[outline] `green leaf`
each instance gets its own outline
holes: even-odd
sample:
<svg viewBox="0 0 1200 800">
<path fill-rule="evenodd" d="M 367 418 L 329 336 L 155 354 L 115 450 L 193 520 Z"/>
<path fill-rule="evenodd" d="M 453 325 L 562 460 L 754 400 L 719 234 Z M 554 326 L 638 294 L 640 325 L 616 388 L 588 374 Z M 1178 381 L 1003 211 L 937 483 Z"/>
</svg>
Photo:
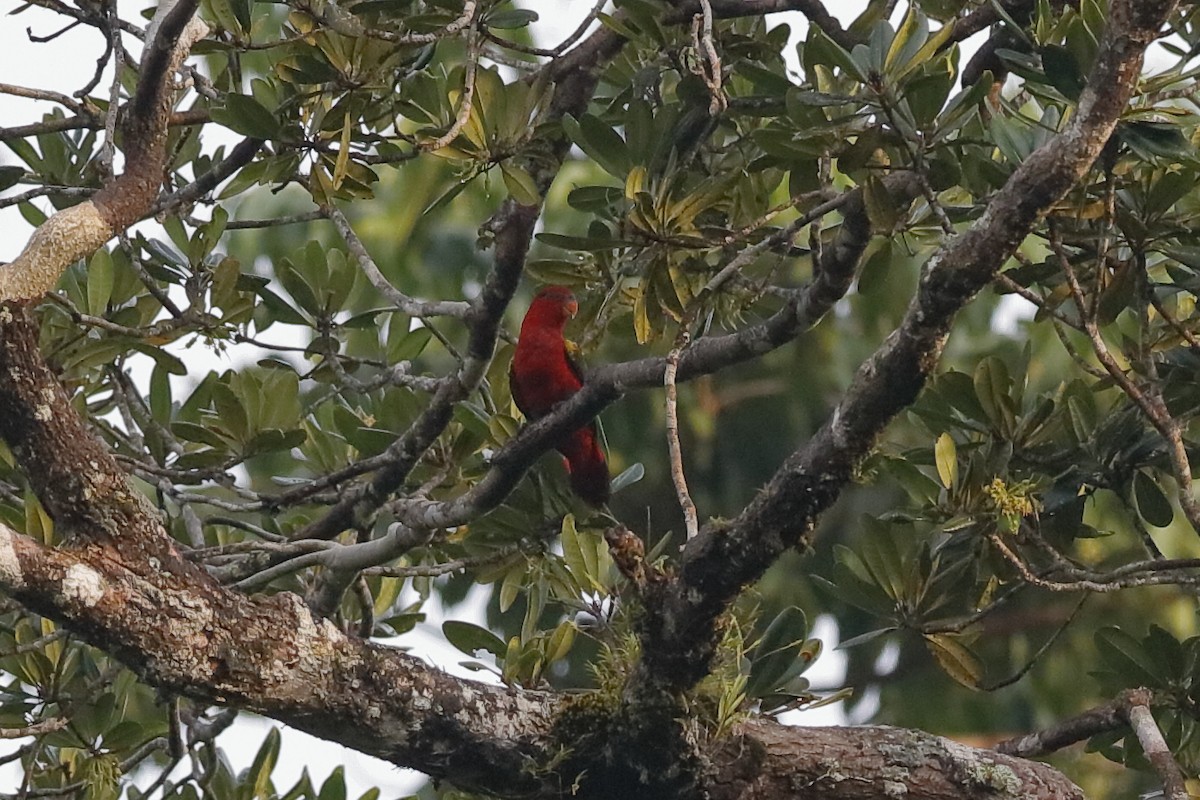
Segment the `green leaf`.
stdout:
<svg viewBox="0 0 1200 800">
<path fill-rule="evenodd" d="M 89 262 L 87 276 L 88 313 L 94 316 L 104 317 L 111 296 L 114 280 L 114 265 L 111 255 L 108 250 L 102 248 L 93 255 Z"/>
<path fill-rule="evenodd" d="M 398 363 L 404 361 L 410 361 L 418 357 L 425 349 L 433 338 L 433 333 L 430 328 L 423 326 L 414 329 L 389 344 L 388 353 L 391 363 Z"/>
<path fill-rule="evenodd" d="M 952 489 L 957 481 L 958 473 L 958 466 L 956 445 L 949 433 L 942 433 L 938 438 L 934 447 L 937 471 L 943 485 L 947 489 Z"/>
<path fill-rule="evenodd" d="M 532 177 L 522 168 L 518 166 L 510 160 L 505 160 L 500 166 L 502 175 L 505 185 L 513 199 L 520 204 L 528 206 L 536 206 L 540 204 L 541 197 Z"/>
<path fill-rule="evenodd" d="M 344 772 L 344 766 L 339 765 L 332 770 L 328 777 L 323 783 L 318 794 L 317 800 L 345 800 L 347 796 L 347 790 Z"/>
<path fill-rule="evenodd" d="M 1114 627 L 1106 627 L 1097 631 L 1094 636 L 1096 647 L 1102 659 L 1122 680 L 1125 686 L 1155 688 L 1162 687 L 1165 682 L 1161 673 L 1162 665 L 1148 655 L 1139 641 L 1126 632 Z"/>
<path fill-rule="evenodd" d="M 626 487 L 642 480 L 645 474 L 645 470 L 644 466 L 640 461 L 623 470 L 611 483 L 611 494 L 615 494 Z"/>
<path fill-rule="evenodd" d="M 550 663 L 562 659 L 568 655 L 576 639 L 577 629 L 573 622 L 564 619 L 555 629 L 548 640 L 545 649 L 546 662 Z"/>
<path fill-rule="evenodd" d="M 170 381 L 167 369 L 157 363 L 151 374 L 149 397 L 149 406 L 156 421 L 164 423 L 170 419 L 172 398 Z"/>
<path fill-rule="evenodd" d="M 442 624 L 442 631 L 448 642 L 457 649 L 467 655 L 474 657 L 481 650 L 492 654 L 498 658 L 504 658 L 508 648 L 504 641 L 489 630 L 478 625 L 466 621 L 448 620 Z"/>
<path fill-rule="evenodd" d="M 563 128 L 575 143 L 605 171 L 616 178 L 624 179 L 631 167 L 628 150 L 624 141 L 611 126 L 593 114 L 584 114 L 577 120 L 569 115 L 563 118 Z"/>
<path fill-rule="evenodd" d="M 502 613 L 507 612 L 513 605 L 525 581 L 527 570 L 525 563 L 518 563 L 506 573 L 502 582 L 499 594 L 499 608 Z"/>
<path fill-rule="evenodd" d="M 819 65 L 831 68 L 835 66 L 839 67 L 848 75 L 862 82 L 866 82 L 866 75 L 851 54 L 834 41 L 817 25 L 810 25 L 808 37 L 804 49 L 804 65 L 807 73 L 812 73 L 815 67 Z"/>
<path fill-rule="evenodd" d="M 1138 155 L 1146 160 L 1158 158 L 1175 162 L 1188 162 L 1195 158 L 1195 151 L 1191 143 L 1177 124 L 1148 121 L 1127 121 L 1119 124 L 1117 130 L 1119 138 Z"/>
<path fill-rule="evenodd" d="M 1146 471 L 1140 470 L 1134 473 L 1132 484 L 1133 493 L 1139 514 L 1148 524 L 1158 527 L 1165 527 L 1171 524 L 1174 517 L 1174 510 L 1168 498 L 1159 485 Z"/>
<path fill-rule="evenodd" d="M 266 800 L 274 794 L 271 788 L 271 776 L 276 764 L 279 754 L 281 743 L 280 733 L 278 727 L 272 727 L 268 733 L 245 777 L 245 782 L 251 783 L 253 787 L 253 799 L 258 800 Z"/>
<path fill-rule="evenodd" d="M 840 642 L 837 648 L 838 650 L 849 649 L 859 645 L 867 643 L 882 636 L 892 633 L 899 629 L 895 626 L 888 626 L 886 627 L 872 630 L 845 640 Z"/>
<path fill-rule="evenodd" d="M 552 247 L 569 250 L 588 251 L 598 252 L 635 244 L 631 241 L 623 240 L 607 237 L 584 237 L 545 232 L 535 235 L 538 240 Z"/>
<path fill-rule="evenodd" d="M 212 384 L 213 405 L 219 416 L 221 425 L 240 441 L 244 441 L 249 429 L 249 421 L 245 407 L 240 399 L 227 384 L 217 381 Z"/>
<path fill-rule="evenodd" d="M 133 342 L 132 349 L 147 355 L 155 361 L 157 366 L 174 375 L 184 376 L 188 374 L 188 370 L 182 359 L 158 347 L 141 342 Z"/>
<path fill-rule="evenodd" d="M 1044 47 L 1041 54 L 1044 73 L 1049 83 L 1069 100 L 1077 101 L 1086 84 L 1086 78 L 1074 55 L 1068 48 L 1059 45 L 1051 44 Z"/>
<path fill-rule="evenodd" d="M 750 675 L 745 691 L 748 696 L 757 697 L 779 688 L 783 678 L 791 669 L 807 639 L 808 627 L 806 616 L 800 608 L 791 606 L 780 612 L 769 624 L 750 655 L 751 661 Z"/>
<path fill-rule="evenodd" d="M 885 234 L 890 234 L 900 220 L 903 211 L 883 182 L 871 174 L 862 186 L 864 204 L 873 229 L 876 233 Z"/>
<path fill-rule="evenodd" d="M 487 26 L 494 29 L 516 29 L 525 27 L 539 19 L 538 12 L 527 9 L 510 8 L 490 13 L 484 19 Z"/>
<path fill-rule="evenodd" d="M 277 117 L 257 100 L 251 96 L 231 93 L 226 96 L 223 106 L 212 109 L 213 120 L 240 134 L 260 139 L 272 139 L 280 134 L 281 126 Z"/>
<path fill-rule="evenodd" d="M 1002 360 L 993 355 L 982 360 L 977 366 L 973 376 L 974 385 L 977 398 L 990 420 L 999 430 L 1007 432 L 1012 430 L 1014 419 L 1009 392 L 1011 384 L 1007 368 Z"/>
<path fill-rule="evenodd" d="M 25 169 L 18 166 L 0 166 L 0 191 L 6 190 L 17 184 L 25 176 Z"/>
<path fill-rule="evenodd" d="M 982 664 L 976 655 L 967 647 L 949 634 L 929 634 L 924 637 L 927 647 L 945 673 L 962 686 L 976 690 L 980 688 L 983 672 Z"/>
<path fill-rule="evenodd" d="M 903 75 L 906 67 L 929 37 L 929 26 L 927 17 L 914 8 L 910 7 L 890 44 L 884 60 L 884 72 L 886 77 L 894 81 Z"/>
</svg>

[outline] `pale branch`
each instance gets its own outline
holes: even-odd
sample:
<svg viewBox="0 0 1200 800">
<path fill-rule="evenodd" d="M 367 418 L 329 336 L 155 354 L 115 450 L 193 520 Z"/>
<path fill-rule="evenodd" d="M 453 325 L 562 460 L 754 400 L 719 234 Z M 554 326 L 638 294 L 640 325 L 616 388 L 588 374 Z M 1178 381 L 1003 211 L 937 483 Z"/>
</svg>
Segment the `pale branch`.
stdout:
<svg viewBox="0 0 1200 800">
<path fill-rule="evenodd" d="M 90 187 L 42 186 L 0 199 L 0 209 L 22 203 L 38 197 L 46 196 L 59 197 L 77 197 L 84 198 L 94 195 L 97 190 Z"/>
<path fill-rule="evenodd" d="M 42 735 L 63 729 L 69 724 L 70 720 L 63 717 L 54 717 L 17 728 L 0 728 L 0 740 L 9 740 Z"/>
<path fill-rule="evenodd" d="M 318 615 L 331 616 L 337 611 L 346 589 L 357 582 L 361 583 L 359 575 L 361 570 L 387 562 L 421 546 L 429 544 L 434 539 L 434 533 L 429 531 L 416 531 L 393 524 L 384 536 L 373 539 L 367 538 L 357 544 L 326 551 L 323 555 L 326 563 L 317 580 L 311 583 L 305 597 L 307 603 Z M 373 613 L 373 602 L 364 602 L 363 606 L 362 635 L 367 637 L 374 626 L 368 619 Z"/>
<path fill-rule="evenodd" d="M 353 229 L 352 225 L 340 209 L 331 204 L 322 209 L 323 214 L 331 221 L 345 242 L 348 250 L 354 257 L 363 273 L 384 298 L 396 308 L 413 317 L 422 318 L 437 316 L 465 317 L 471 306 L 465 302 L 443 301 L 426 301 L 410 297 L 399 291 L 384 275 Z"/>
<path fill-rule="evenodd" d="M 678 501 L 684 516 L 686 539 L 690 541 L 698 534 L 699 527 L 697 509 L 688 489 L 679 432 L 678 409 L 678 393 L 676 377 L 680 355 L 689 342 L 684 329 L 681 333 L 681 341 L 668 353 L 666 370 L 664 375 L 665 397 L 665 421 L 671 477 L 675 488 Z"/>
<path fill-rule="evenodd" d="M 84 113 L 84 107 L 72 97 L 56 92 L 34 88 L 21 86 L 0 82 L 0 94 L 8 95 L 30 99 L 40 100 L 57 103 L 64 106 L 77 114 Z"/>
<path fill-rule="evenodd" d="M 86 114 L 62 118 L 51 118 L 38 122 L 20 126 L 0 127 L 0 142 L 4 142 L 73 130 L 104 130 L 104 119 L 99 116 Z M 171 113 L 167 123 L 168 127 L 181 127 L 202 124 L 210 121 L 210 115 L 207 109 L 192 109 Z"/>
<path fill-rule="evenodd" d="M 328 570 L 350 573 L 382 564 L 399 557 L 416 547 L 426 544 L 429 538 L 425 532 L 418 533 L 400 526 L 393 526 L 386 534 L 378 538 L 347 545 L 338 545 L 317 540 L 302 540 L 294 544 L 322 543 L 331 546 L 300 553 L 240 580 L 233 587 L 248 592 L 263 588 L 275 579 L 318 564 Z"/>
<path fill-rule="evenodd" d="M 954 316 L 989 282 L 1041 217 L 1085 175 L 1111 134 L 1139 79 L 1144 50 L 1156 37 L 1175 3 L 1123 1 L 1111 5 L 1108 25 L 1077 111 L 1061 132 L 1029 156 L 991 200 L 980 218 L 959 234 L 944 241 L 923 268 L 920 283 L 902 323 L 861 367 L 829 419 L 806 444 L 793 453 L 749 505 L 733 521 L 709 524 L 684 550 L 678 577 L 656 589 L 646 603 L 647 613 L 642 638 L 644 653 L 633 683 L 646 690 L 658 685 L 668 691 L 684 690 L 707 673 L 715 644 L 714 622 L 743 586 L 759 577 L 786 549 L 809 540 L 818 518 L 837 498 L 892 417 L 912 403 L 939 360 Z"/>
<path fill-rule="evenodd" d="M 465 572 L 470 569 L 476 569 L 497 563 L 521 551 L 520 545 L 510 544 L 498 548 L 495 552 L 480 556 L 459 558 L 437 563 L 394 566 L 373 566 L 362 570 L 364 575 L 396 578 L 435 577 Z"/>
<path fill-rule="evenodd" d="M 1160 559 L 1128 563 L 1109 571 L 1088 570 L 1076 566 L 1051 547 L 1034 532 L 1029 532 L 1029 537 L 1042 551 L 1050 556 L 1053 562 L 1045 568 L 1035 569 L 1014 547 L 1009 545 L 999 533 L 992 532 L 987 537 L 992 546 L 1017 570 L 1028 584 L 1054 592 L 1081 592 L 1110 593 L 1126 589 L 1157 585 L 1200 586 L 1200 559 Z"/>
<path fill-rule="evenodd" d="M 474 103 L 476 87 L 476 74 L 478 67 L 481 43 L 476 29 L 474 25 L 469 28 L 466 46 L 467 50 L 465 58 L 464 85 L 455 119 L 447 131 L 432 141 L 423 141 L 418 144 L 418 150 L 425 152 L 436 152 L 450 145 L 457 138 L 470 119 Z"/>
<path fill-rule="evenodd" d="M 693 17 L 692 32 L 693 46 L 698 54 L 704 54 L 700 64 L 695 67 L 695 71 L 704 82 L 710 94 L 709 116 L 715 117 L 725 110 L 728 104 L 722 84 L 723 80 L 721 60 L 714 40 L 713 29 L 713 10 L 710 0 L 700 0 L 701 12 Z"/>
<path fill-rule="evenodd" d="M 86 96 L 99 82 L 110 55 L 113 59 L 113 75 L 109 90 L 109 105 L 105 115 L 104 127 L 105 137 L 98 156 L 98 166 L 103 181 L 110 181 L 113 176 L 113 167 L 116 150 L 116 133 L 122 87 L 121 80 L 124 64 L 124 49 L 121 45 L 121 35 L 119 29 L 113 24 L 118 17 L 115 4 L 110 4 L 106 10 L 108 27 L 105 51 L 97 61 L 96 70 L 91 81 L 81 91 L 81 96 Z"/>
<path fill-rule="evenodd" d="M 1151 711 L 1151 695 L 1148 690 L 1140 689 L 1132 691 L 1126 714 L 1130 726 L 1142 747 L 1143 752 L 1162 782 L 1165 797 L 1169 800 L 1187 800 L 1191 795 L 1187 788 L 1184 777 Z"/>
<path fill-rule="evenodd" d="M 1098 735 L 1126 728 L 1131 729 L 1140 742 L 1147 757 L 1163 782 L 1164 794 L 1172 800 L 1184 800 L 1189 796 L 1179 769 L 1150 710 L 1154 699 L 1151 692 L 1143 688 L 1125 690 L 1112 700 L 1040 731 L 1006 740 L 994 746 L 996 752 L 1023 758 L 1036 758 L 1048 755 Z"/>
<path fill-rule="evenodd" d="M 1024 758 L 1037 758 L 1053 753 L 1099 734 L 1118 729 L 1126 726 L 1124 700 L 1118 699 L 1092 709 L 1040 731 L 1012 738 L 999 743 L 993 748 L 998 752 Z"/>
<path fill-rule="evenodd" d="M 1062 268 L 1081 319 L 1082 330 L 1086 333 L 1094 355 L 1117 386 L 1140 410 L 1165 441 L 1173 475 L 1178 485 L 1177 500 L 1194 532 L 1200 533 L 1200 506 L 1193 493 L 1192 469 L 1183 438 L 1183 428 L 1167 407 L 1160 391 L 1155 386 L 1141 387 L 1129 376 L 1114 356 L 1096 324 L 1094 313 L 1090 313 L 1082 289 L 1058 236 L 1052 229 L 1050 242 Z"/>
<path fill-rule="evenodd" d="M 125 173 L 106 185 L 91 198 L 54 214 L 38 227 L 17 260 L 0 270 L 0 301 L 35 299 L 53 287 L 62 272 L 77 260 L 86 257 L 147 213 L 156 196 L 160 182 L 173 95 L 172 77 L 194 43 L 207 34 L 207 26 L 194 16 L 197 0 L 180 0 L 160 5 L 148 35 L 140 80 L 126 119 L 127 148 Z"/>
<path fill-rule="evenodd" d="M 306 212 L 300 212 L 279 217 L 263 219 L 250 219 L 230 220 L 226 226 L 226 230 L 237 230 L 256 229 L 310 222 L 325 219 L 325 214 L 318 210 Z"/>
</svg>

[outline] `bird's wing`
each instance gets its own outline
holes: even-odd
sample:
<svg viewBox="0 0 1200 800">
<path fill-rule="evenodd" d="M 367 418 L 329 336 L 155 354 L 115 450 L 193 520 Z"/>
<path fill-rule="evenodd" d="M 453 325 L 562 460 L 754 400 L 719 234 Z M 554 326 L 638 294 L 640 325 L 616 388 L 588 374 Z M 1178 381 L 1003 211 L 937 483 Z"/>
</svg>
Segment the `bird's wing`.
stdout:
<svg viewBox="0 0 1200 800">
<path fill-rule="evenodd" d="M 509 384 L 512 397 L 519 410 L 528 418 L 530 418 L 530 404 L 523 393 L 523 387 L 515 372 L 515 362 L 509 366 Z"/>
<path fill-rule="evenodd" d="M 584 378 L 580 358 L 576 356 L 578 350 L 573 343 L 568 344 L 564 339 L 564 350 L 566 362 L 572 373 L 582 386 Z M 589 427 L 596 438 L 603 452 L 608 452 L 607 442 L 598 416 L 585 426 Z"/>
</svg>

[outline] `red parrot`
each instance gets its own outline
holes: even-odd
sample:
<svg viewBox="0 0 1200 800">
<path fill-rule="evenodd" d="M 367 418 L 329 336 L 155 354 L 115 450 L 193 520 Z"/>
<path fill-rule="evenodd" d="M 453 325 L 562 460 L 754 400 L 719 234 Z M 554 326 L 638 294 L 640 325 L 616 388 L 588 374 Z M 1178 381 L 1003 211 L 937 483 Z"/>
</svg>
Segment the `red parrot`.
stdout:
<svg viewBox="0 0 1200 800">
<path fill-rule="evenodd" d="M 549 414 L 555 406 L 573 396 L 583 386 L 580 373 L 568 354 L 563 332 L 566 322 L 578 312 L 578 303 L 570 290 L 561 286 L 547 286 L 537 293 L 524 318 L 510 369 L 510 389 L 516 405 L 529 420 L 535 420 Z M 610 479 L 605 455 L 600 445 L 598 425 L 593 421 L 567 435 L 555 448 L 563 455 L 573 491 L 590 505 L 600 507 L 608 501 L 610 493 Z"/>
</svg>

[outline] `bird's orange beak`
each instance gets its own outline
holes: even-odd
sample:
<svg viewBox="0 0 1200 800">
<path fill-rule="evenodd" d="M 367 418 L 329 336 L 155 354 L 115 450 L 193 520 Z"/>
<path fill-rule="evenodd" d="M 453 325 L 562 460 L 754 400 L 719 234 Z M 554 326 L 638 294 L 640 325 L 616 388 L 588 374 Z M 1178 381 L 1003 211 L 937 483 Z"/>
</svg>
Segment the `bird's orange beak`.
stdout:
<svg viewBox="0 0 1200 800">
<path fill-rule="evenodd" d="M 564 308 L 569 318 L 574 318 L 577 314 L 579 309 L 577 301 L 573 298 L 565 302 Z"/>
</svg>

